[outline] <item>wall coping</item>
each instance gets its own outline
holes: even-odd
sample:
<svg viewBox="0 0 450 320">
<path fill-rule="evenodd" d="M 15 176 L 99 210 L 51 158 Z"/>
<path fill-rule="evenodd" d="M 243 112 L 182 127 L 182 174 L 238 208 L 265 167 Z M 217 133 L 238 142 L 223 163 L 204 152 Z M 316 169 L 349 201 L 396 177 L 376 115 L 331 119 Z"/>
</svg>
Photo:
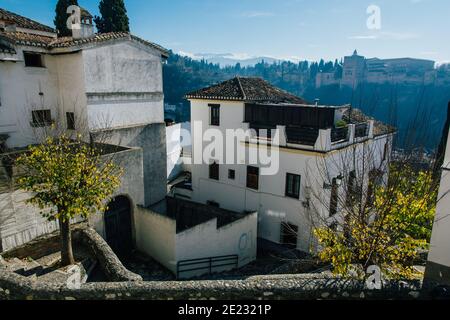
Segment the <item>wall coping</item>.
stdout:
<svg viewBox="0 0 450 320">
<path fill-rule="evenodd" d="M 362 281 L 307 274 L 294 275 L 290 277 L 283 275 L 266 277 L 262 276 L 254 277 L 247 280 L 185 281 L 153 282 L 129 282 L 93 283 L 84 284 L 78 289 L 69 289 L 62 285 L 35 283 L 28 279 L 10 272 L 0 271 L 0 299 L 57 300 L 108 300 L 112 299 L 125 300 L 166 300 L 211 299 L 240 300 L 244 299 L 255 300 L 291 299 L 302 300 L 333 299 L 343 300 L 378 299 L 421 299 L 425 298 L 421 291 L 421 282 L 385 282 L 382 290 L 368 290 Z"/>
</svg>

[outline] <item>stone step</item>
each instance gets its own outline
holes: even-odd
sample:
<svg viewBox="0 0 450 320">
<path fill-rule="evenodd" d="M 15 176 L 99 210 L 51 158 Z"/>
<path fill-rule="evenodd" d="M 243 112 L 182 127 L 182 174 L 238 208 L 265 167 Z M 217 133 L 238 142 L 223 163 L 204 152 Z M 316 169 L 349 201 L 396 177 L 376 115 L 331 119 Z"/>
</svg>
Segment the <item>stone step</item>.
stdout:
<svg viewBox="0 0 450 320">
<path fill-rule="evenodd" d="M 61 260 L 61 254 L 60 252 L 56 252 L 56 253 L 51 254 L 40 258 L 36 260 L 41 266 L 48 268 L 53 266 Z"/>
<path fill-rule="evenodd" d="M 23 276 L 26 277 L 32 277 L 36 278 L 44 272 L 44 267 L 42 266 L 37 262 L 33 260 L 29 261 L 24 261 L 17 258 L 13 258 L 13 259 L 6 261 L 3 262 L 7 269 L 7 270 Z"/>
<path fill-rule="evenodd" d="M 7 261 L 6 262 L 6 266 L 9 271 L 14 272 L 19 274 L 25 272 L 26 266 L 26 264 L 21 260 L 17 258 L 14 258 Z"/>
</svg>

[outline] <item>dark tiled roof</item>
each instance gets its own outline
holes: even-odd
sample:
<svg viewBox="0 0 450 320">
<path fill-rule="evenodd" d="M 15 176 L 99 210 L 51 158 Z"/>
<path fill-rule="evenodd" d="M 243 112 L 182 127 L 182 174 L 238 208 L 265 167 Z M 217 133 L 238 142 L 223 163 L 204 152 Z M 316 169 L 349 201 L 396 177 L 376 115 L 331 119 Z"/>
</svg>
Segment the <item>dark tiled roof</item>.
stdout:
<svg viewBox="0 0 450 320">
<path fill-rule="evenodd" d="M 54 29 L 48 26 L 42 24 L 35 21 L 19 15 L 8 11 L 4 9 L 0 8 L 0 20 L 5 20 L 10 21 L 18 26 L 18 27 L 42 31 L 54 33 L 56 32 Z"/>
<path fill-rule="evenodd" d="M 160 51 L 168 57 L 170 51 L 156 44 L 144 40 L 125 32 L 114 32 L 102 34 L 97 34 L 87 38 L 74 39 L 73 37 L 64 37 L 58 38 L 41 36 L 37 35 L 20 32 L 0 32 L 0 38 L 3 38 L 14 44 L 31 46 L 42 47 L 50 50 L 57 48 L 68 48 L 76 46 L 81 46 L 87 44 L 99 43 L 117 39 L 124 39 L 133 40 L 154 48 Z"/>
<path fill-rule="evenodd" d="M 187 99 L 227 100 L 238 101 L 250 101 L 272 103 L 308 104 L 307 102 L 301 98 L 288 93 L 270 84 L 266 81 L 260 78 L 252 78 L 236 77 L 225 82 L 192 92 L 186 95 Z"/>
</svg>

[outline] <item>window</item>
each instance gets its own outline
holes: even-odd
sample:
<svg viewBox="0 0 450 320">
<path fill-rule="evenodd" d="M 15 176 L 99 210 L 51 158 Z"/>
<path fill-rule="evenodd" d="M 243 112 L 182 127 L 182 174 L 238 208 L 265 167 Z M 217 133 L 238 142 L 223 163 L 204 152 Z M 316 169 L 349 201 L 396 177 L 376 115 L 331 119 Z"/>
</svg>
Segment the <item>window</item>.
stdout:
<svg viewBox="0 0 450 320">
<path fill-rule="evenodd" d="M 248 166 L 247 169 L 247 187 L 253 189 L 258 190 L 259 186 L 259 168 L 250 166 Z"/>
<path fill-rule="evenodd" d="M 235 170 L 230 170 L 232 169 L 228 170 L 228 178 L 231 180 L 235 180 Z"/>
<path fill-rule="evenodd" d="M 299 199 L 300 193 L 300 188 L 301 176 L 299 175 L 287 173 L 286 178 L 286 186 L 285 195 L 288 197 Z"/>
<path fill-rule="evenodd" d="M 75 116 L 73 112 L 66 112 L 67 128 L 69 130 L 75 130 Z"/>
<path fill-rule="evenodd" d="M 280 243 L 286 245 L 291 246 L 295 248 L 297 247 L 298 226 L 287 223 L 282 223 L 281 226 Z"/>
<path fill-rule="evenodd" d="M 331 194 L 330 201 L 330 216 L 332 216 L 336 214 L 337 213 L 338 205 L 338 191 L 339 187 L 337 182 L 337 178 L 334 178 L 332 182 Z"/>
<path fill-rule="evenodd" d="M 219 180 L 219 165 L 215 162 L 212 164 L 210 164 L 209 169 L 209 177 L 210 179 Z"/>
<path fill-rule="evenodd" d="M 210 109 L 210 125 L 215 126 L 220 126 L 220 105 L 215 105 L 211 104 L 209 105 Z"/>
<path fill-rule="evenodd" d="M 25 66 L 28 67 L 35 67 L 44 68 L 43 59 L 42 54 L 36 53 L 24 52 L 24 56 Z"/>
<path fill-rule="evenodd" d="M 34 110 L 36 111 L 32 111 L 32 126 L 37 127 L 43 127 L 48 126 L 52 124 L 51 114 L 51 110 Z"/>
</svg>

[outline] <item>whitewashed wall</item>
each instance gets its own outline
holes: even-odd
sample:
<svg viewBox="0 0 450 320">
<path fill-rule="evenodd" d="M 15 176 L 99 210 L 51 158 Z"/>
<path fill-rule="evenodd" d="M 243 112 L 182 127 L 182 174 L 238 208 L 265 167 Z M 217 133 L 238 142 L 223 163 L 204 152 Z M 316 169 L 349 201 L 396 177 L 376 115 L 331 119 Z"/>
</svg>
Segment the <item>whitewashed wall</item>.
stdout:
<svg viewBox="0 0 450 320">
<path fill-rule="evenodd" d="M 238 255 L 239 268 L 255 260 L 257 252 L 257 213 L 251 214 L 239 220 L 218 229 L 216 218 L 178 234 L 176 232 L 176 224 L 174 220 L 145 208 L 139 207 L 135 211 L 136 239 L 138 249 L 152 257 L 175 274 L 177 270 L 177 265 L 179 261 L 229 255 Z M 198 276 L 208 272 L 208 269 L 183 274 L 184 277 Z M 214 271 L 225 271 L 234 267 L 228 266 Z"/>
<path fill-rule="evenodd" d="M 183 170 L 183 166 L 180 162 L 182 148 L 181 143 L 181 124 L 176 124 L 171 126 L 166 127 L 166 133 L 167 155 L 167 178 L 170 182 L 170 180 L 177 177 Z"/>
<path fill-rule="evenodd" d="M 90 129 L 122 127 L 164 122 L 161 53 L 140 44 L 128 41 L 118 41 L 112 44 L 95 46 L 83 51 L 83 55 L 88 110 Z"/>
<path fill-rule="evenodd" d="M 42 135 L 43 129 L 33 129 L 30 124 L 32 118 L 31 109 L 51 109 L 52 118 L 64 128 L 66 124 L 66 112 L 75 112 L 77 122 L 87 129 L 110 128 L 133 126 L 164 122 L 162 78 L 162 60 L 160 52 L 142 44 L 131 41 L 121 40 L 98 45 L 93 45 L 75 53 L 55 55 L 46 54 L 46 50 L 33 47 L 17 47 L 19 62 L 0 62 L 0 133 L 7 133 L 11 136 L 7 143 L 9 147 L 21 147 L 36 142 L 36 136 Z M 43 53 L 45 68 L 37 68 L 25 67 L 22 50 Z"/>
<path fill-rule="evenodd" d="M 178 261 L 183 260 L 229 255 L 238 255 L 239 259 L 239 268 L 255 260 L 257 252 L 257 224 L 258 216 L 256 212 L 230 224 L 217 229 L 217 218 L 176 235 L 176 253 Z"/>
<path fill-rule="evenodd" d="M 20 60 L 15 63 L 11 62 L 4 62 L 0 63 L 0 75 L 1 99 L 2 104 L 0 107 L 0 133 L 7 133 L 11 136 L 7 142 L 10 147 L 21 147 L 36 142 L 36 136 L 43 129 L 33 129 L 30 124 L 32 120 L 31 109 L 50 109 L 52 112 L 52 119 L 56 116 L 59 103 L 57 66 L 56 66 L 58 57 L 48 55 L 44 55 L 44 60 L 45 68 L 38 68 L 26 67 L 23 58 L 23 50 L 36 51 L 44 51 L 36 48 L 18 47 L 17 54 Z"/>
<path fill-rule="evenodd" d="M 175 274 L 177 265 L 176 262 L 176 221 L 169 218 L 142 207 L 138 207 L 135 212 L 136 240 L 137 249 L 149 255 Z"/>
<path fill-rule="evenodd" d="M 429 280 L 436 281 L 441 284 L 450 284 L 450 229 L 450 139 L 448 139 L 445 156 L 443 164 L 443 169 L 441 179 L 435 218 L 433 228 L 430 245 L 426 275 Z"/>
<path fill-rule="evenodd" d="M 387 140 L 386 135 L 356 145 L 356 151 L 350 147 L 326 153 L 303 150 L 280 148 L 279 169 L 275 175 L 267 176 L 260 175 L 259 190 L 255 191 L 246 187 L 246 181 L 248 156 L 246 163 L 232 165 L 224 164 L 220 165 L 219 176 L 219 181 L 209 179 L 209 168 L 207 164 L 200 165 L 196 164 L 191 167 L 193 189 L 192 200 L 202 203 L 213 201 L 219 203 L 222 208 L 239 212 L 245 211 L 259 211 L 259 221 L 258 236 L 280 244 L 281 222 L 287 222 L 299 227 L 297 248 L 303 251 L 308 251 L 316 244 L 312 232 L 312 220 L 317 214 L 321 217 L 328 218 L 331 191 L 324 188 L 324 173 L 328 170 L 331 177 L 337 177 L 341 172 L 342 168 L 349 169 L 349 163 L 341 164 L 345 158 L 342 154 L 362 154 L 363 148 L 370 149 L 374 156 L 374 163 L 380 163 Z M 192 100 L 191 105 L 192 123 L 199 120 L 203 122 L 203 130 L 210 128 L 218 129 L 223 132 L 228 128 L 246 128 L 244 122 L 244 104 L 239 102 Z M 285 196 L 285 181 L 287 173 L 297 174 L 301 176 L 301 186 L 299 199 L 295 199 Z M 209 126 L 209 103 L 220 104 L 220 127 Z M 192 131 L 193 143 L 193 153 L 210 143 L 203 143 L 193 127 Z M 229 168 L 235 170 L 235 180 L 229 180 L 228 175 Z M 309 197 L 310 206 L 304 206 Z M 250 144 L 247 149 L 256 147 Z M 342 187 L 340 192 L 345 192 Z"/>
</svg>

